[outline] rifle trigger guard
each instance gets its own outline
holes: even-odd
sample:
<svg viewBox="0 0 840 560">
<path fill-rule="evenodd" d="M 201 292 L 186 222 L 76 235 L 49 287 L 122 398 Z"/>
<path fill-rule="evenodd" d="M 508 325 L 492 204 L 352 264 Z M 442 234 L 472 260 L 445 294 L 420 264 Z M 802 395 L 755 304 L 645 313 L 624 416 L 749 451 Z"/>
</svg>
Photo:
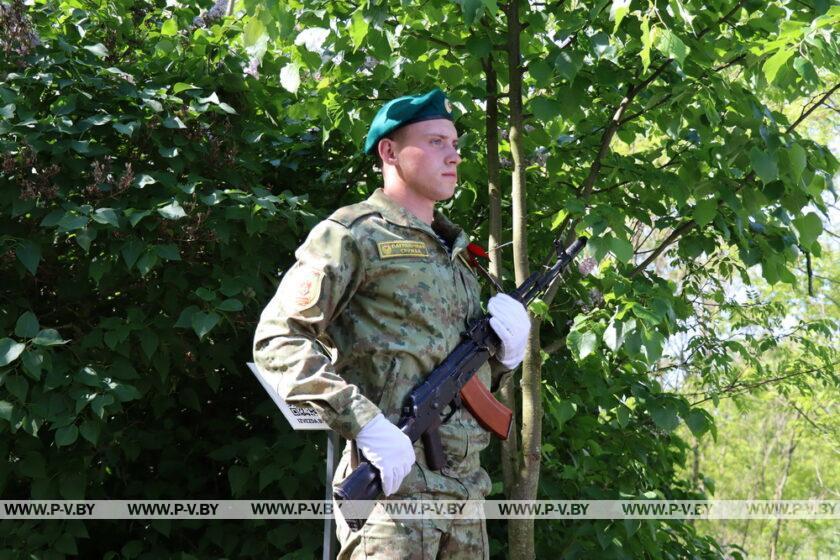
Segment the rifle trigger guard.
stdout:
<svg viewBox="0 0 840 560">
<path fill-rule="evenodd" d="M 460 393 L 449 403 L 450 410 L 447 414 L 445 418 L 440 423 L 445 423 L 449 421 L 452 416 L 454 415 L 457 410 L 461 408 L 462 404 Z"/>
</svg>

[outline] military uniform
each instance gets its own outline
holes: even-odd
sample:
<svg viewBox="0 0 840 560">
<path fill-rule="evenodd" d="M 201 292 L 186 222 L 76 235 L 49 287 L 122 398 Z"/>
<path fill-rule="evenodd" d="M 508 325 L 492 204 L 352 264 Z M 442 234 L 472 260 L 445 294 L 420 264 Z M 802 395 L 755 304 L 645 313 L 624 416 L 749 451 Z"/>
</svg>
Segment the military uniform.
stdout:
<svg viewBox="0 0 840 560">
<path fill-rule="evenodd" d="M 366 201 L 339 209 L 315 227 L 296 253 L 297 261 L 284 276 L 276 294 L 262 314 L 255 336 L 254 351 L 255 360 L 286 401 L 311 404 L 330 427 L 347 440 L 353 440 L 363 426 L 381 411 L 391 422 L 397 423 L 405 396 L 456 346 L 469 321 L 482 316 L 478 281 L 465 260 L 466 234 L 436 211 L 431 227 L 397 204 L 379 189 Z M 353 534 L 340 525 L 338 535 L 343 546 L 339 558 L 427 558 L 425 548 L 444 557 L 480 558 L 489 556 L 484 521 L 370 519 L 363 530 Z M 479 452 L 487 446 L 491 435 L 480 426 L 468 410 L 462 407 L 439 428 L 447 465 L 439 471 L 428 469 L 422 444 L 415 442 L 416 463 L 391 499 L 481 499 L 490 492 L 491 479 L 479 464 Z M 487 387 L 495 386 L 506 370 L 493 358 L 476 373 Z M 350 471 L 349 445 L 343 454 L 333 483 L 340 483 Z"/>
</svg>

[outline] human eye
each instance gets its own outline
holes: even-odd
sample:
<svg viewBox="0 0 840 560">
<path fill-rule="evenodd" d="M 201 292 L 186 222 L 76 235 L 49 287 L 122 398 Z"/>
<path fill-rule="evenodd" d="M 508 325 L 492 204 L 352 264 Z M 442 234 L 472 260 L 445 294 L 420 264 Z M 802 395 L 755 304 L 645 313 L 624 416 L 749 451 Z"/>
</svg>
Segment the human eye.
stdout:
<svg viewBox="0 0 840 560">
<path fill-rule="evenodd" d="M 431 144 L 434 146 L 438 146 L 442 145 L 442 140 L 439 138 L 434 138 L 431 140 Z"/>
</svg>

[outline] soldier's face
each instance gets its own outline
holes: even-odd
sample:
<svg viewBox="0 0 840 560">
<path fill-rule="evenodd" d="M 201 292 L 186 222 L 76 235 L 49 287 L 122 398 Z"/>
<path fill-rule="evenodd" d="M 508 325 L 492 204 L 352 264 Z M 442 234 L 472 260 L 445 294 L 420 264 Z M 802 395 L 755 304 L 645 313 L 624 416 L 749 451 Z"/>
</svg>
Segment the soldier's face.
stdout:
<svg viewBox="0 0 840 560">
<path fill-rule="evenodd" d="M 458 149 L 458 138 L 454 123 L 445 119 L 435 119 L 411 124 L 399 129 L 396 139 L 397 170 L 404 183 L 419 195 L 434 201 L 446 200 L 453 196 L 457 181 L 457 167 L 461 161 Z"/>
</svg>

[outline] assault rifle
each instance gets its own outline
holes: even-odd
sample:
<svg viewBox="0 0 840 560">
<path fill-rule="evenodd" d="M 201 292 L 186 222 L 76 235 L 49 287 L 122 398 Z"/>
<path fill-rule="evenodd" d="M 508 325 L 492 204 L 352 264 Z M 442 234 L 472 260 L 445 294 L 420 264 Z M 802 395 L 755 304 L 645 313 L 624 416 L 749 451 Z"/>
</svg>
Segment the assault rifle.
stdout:
<svg viewBox="0 0 840 560">
<path fill-rule="evenodd" d="M 474 374 L 499 349 L 500 341 L 490 325 L 490 314 L 486 315 L 470 326 L 463 339 L 447 357 L 405 399 L 400 419 L 397 426 L 414 442 L 422 438 L 427 464 L 433 470 L 440 470 L 445 463 L 439 431 L 442 411 L 448 406 L 454 411 L 461 401 L 484 428 L 502 439 L 507 439 L 511 424 L 512 412 L 496 400 L 489 391 Z M 581 236 L 564 251 L 557 241 L 557 260 L 548 271 L 534 273 L 509 295 L 527 307 L 536 296 L 548 288 L 586 244 L 587 239 Z M 335 490 L 333 496 L 339 506 L 345 500 L 375 500 L 382 492 L 380 474 L 374 466 L 360 457 L 359 464 Z M 356 532 L 364 526 L 366 519 L 346 519 L 350 528 Z"/>
</svg>

